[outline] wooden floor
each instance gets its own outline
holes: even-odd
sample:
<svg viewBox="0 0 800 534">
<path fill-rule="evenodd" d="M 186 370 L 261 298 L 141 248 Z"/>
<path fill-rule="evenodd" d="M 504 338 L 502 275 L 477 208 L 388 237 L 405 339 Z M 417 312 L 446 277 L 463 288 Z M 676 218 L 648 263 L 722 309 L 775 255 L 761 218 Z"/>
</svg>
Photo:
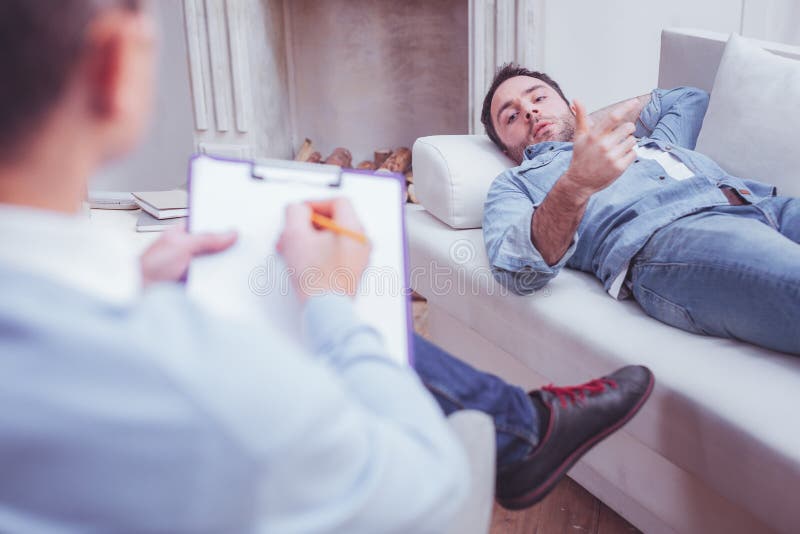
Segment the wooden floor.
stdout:
<svg viewBox="0 0 800 534">
<path fill-rule="evenodd" d="M 553 491 L 549 496 L 535 506 L 523 511 L 512 512 L 495 505 L 492 519 L 491 534 L 553 534 L 566 533 L 599 534 L 638 533 L 638 530 L 571 479 L 565 478 Z M 424 337 L 428 337 L 427 326 L 427 302 L 416 300 L 413 304 L 415 330 Z"/>
</svg>

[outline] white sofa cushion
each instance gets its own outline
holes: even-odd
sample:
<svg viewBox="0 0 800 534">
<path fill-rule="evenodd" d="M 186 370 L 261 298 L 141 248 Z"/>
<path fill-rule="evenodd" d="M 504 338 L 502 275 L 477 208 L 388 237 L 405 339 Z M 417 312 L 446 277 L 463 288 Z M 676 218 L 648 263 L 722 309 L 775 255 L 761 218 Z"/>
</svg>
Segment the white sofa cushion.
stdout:
<svg viewBox="0 0 800 534">
<path fill-rule="evenodd" d="M 717 161 L 728 172 L 738 177 L 755 179 L 776 185 L 780 195 L 800 196 L 800 152 L 796 149 L 800 116 L 800 61 L 777 55 L 762 49 L 757 43 L 733 34 L 727 44 L 713 86 L 709 107 L 698 139 L 697 150 Z M 800 59 L 800 48 L 795 48 L 796 57 Z M 787 46 L 786 56 L 792 55 Z"/>
<path fill-rule="evenodd" d="M 442 135 L 419 138 L 413 145 L 413 159 L 416 195 L 420 203 L 432 214 L 450 226 L 457 229 L 478 228 L 482 226 L 483 207 L 488 190 L 494 178 L 514 163 L 499 150 L 486 135 Z"/>
</svg>

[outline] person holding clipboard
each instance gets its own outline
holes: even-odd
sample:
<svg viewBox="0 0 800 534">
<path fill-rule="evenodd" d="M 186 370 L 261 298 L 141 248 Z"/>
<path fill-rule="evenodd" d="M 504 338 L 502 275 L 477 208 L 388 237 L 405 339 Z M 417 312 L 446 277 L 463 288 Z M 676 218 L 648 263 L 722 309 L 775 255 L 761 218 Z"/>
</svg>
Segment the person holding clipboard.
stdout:
<svg viewBox="0 0 800 534">
<path fill-rule="evenodd" d="M 4 75 L 0 90 L 0 294 L 0 468 L 5 482 L 0 489 L 0 532 L 110 531 L 161 532 L 438 532 L 446 529 L 468 487 L 464 454 L 445 423 L 444 414 L 462 408 L 479 408 L 493 416 L 498 428 L 498 500 L 515 509 L 539 501 L 583 452 L 633 417 L 654 386 L 651 372 L 641 367 L 627 368 L 580 386 L 527 393 L 468 366 L 421 339 L 415 339 L 416 371 L 385 359 L 380 338 L 355 317 L 349 296 L 326 293 L 326 275 L 310 287 L 298 284 L 311 351 L 297 351 L 273 328 L 247 329 L 212 318 L 193 305 L 179 283 L 193 257 L 227 249 L 237 236 L 168 232 L 140 259 L 128 257 L 115 242 L 89 226 L 79 211 L 88 178 L 101 166 L 126 154 L 139 139 L 150 106 L 155 39 L 151 17 L 139 0 L 5 0 L 0 7 L 0 71 Z M 364 233 L 347 200 L 331 199 L 320 205 L 289 205 L 278 251 L 297 272 L 312 265 L 327 273 L 344 267 L 357 274 L 365 267 L 371 247 L 356 237 Z"/>
</svg>

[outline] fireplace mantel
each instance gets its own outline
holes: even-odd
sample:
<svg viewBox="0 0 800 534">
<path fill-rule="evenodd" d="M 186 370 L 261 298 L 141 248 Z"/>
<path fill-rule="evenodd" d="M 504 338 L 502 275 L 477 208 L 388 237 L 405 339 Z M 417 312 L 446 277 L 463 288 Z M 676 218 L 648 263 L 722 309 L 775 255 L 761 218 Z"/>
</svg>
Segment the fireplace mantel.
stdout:
<svg viewBox="0 0 800 534">
<path fill-rule="evenodd" d="M 183 0 L 197 150 L 235 157 L 289 157 L 304 137 L 312 137 L 320 151 L 327 152 L 340 145 L 349 147 L 357 160 L 379 146 L 409 146 L 417 136 L 433 133 L 481 132 L 480 111 L 483 95 L 497 66 L 507 61 L 534 64 L 537 47 L 534 33 L 539 0 L 410 0 L 402 4 L 388 0 Z"/>
</svg>

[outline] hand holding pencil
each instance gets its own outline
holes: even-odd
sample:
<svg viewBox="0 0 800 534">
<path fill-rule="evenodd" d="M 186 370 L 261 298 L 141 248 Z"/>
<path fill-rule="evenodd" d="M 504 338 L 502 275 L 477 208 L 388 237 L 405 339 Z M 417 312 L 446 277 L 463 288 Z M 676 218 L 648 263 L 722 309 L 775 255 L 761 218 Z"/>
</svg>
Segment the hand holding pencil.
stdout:
<svg viewBox="0 0 800 534">
<path fill-rule="evenodd" d="M 368 242 L 367 238 L 364 234 L 342 226 L 331 218 L 316 211 L 312 211 L 311 218 L 312 224 L 319 229 L 329 230 L 340 235 L 353 239 L 362 244 L 367 244 Z"/>
<path fill-rule="evenodd" d="M 331 293 L 355 296 L 363 272 L 368 264 L 371 247 L 365 235 L 364 230 L 349 200 L 342 198 L 288 205 L 286 209 L 285 227 L 277 244 L 277 250 L 283 257 L 288 268 L 292 269 L 291 278 L 295 289 L 302 301 L 312 296 Z"/>
</svg>

